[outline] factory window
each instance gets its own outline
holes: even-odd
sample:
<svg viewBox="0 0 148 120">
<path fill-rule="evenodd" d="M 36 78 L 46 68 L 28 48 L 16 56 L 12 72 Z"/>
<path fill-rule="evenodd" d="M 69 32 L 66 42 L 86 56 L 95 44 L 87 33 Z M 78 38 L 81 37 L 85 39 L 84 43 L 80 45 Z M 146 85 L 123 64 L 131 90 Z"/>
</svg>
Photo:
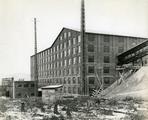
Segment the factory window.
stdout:
<svg viewBox="0 0 148 120">
<path fill-rule="evenodd" d="M 92 41 L 91 42 L 95 40 L 95 36 L 90 34 L 88 36 L 88 41 Z"/>
<path fill-rule="evenodd" d="M 110 82 L 110 78 L 108 77 L 104 77 L 104 82 L 105 84 L 109 84 Z"/>
<path fill-rule="evenodd" d="M 69 60 L 69 65 L 71 65 L 71 57 Z"/>
<path fill-rule="evenodd" d="M 68 49 L 68 55 L 70 55 L 71 51 L 71 49 Z"/>
<path fill-rule="evenodd" d="M 64 84 L 66 84 L 66 78 L 64 78 Z"/>
<path fill-rule="evenodd" d="M 68 84 L 71 84 L 71 80 L 72 79 L 68 78 Z"/>
<path fill-rule="evenodd" d="M 62 44 L 60 44 L 60 49 L 62 49 Z"/>
<path fill-rule="evenodd" d="M 24 87 L 29 87 L 29 84 L 24 84 Z"/>
<path fill-rule="evenodd" d="M 73 43 L 75 46 L 76 42 L 76 38 L 73 38 Z"/>
<path fill-rule="evenodd" d="M 66 49 L 66 41 L 64 44 L 64 48 Z"/>
<path fill-rule="evenodd" d="M 34 84 L 31 84 L 31 87 L 34 87 Z"/>
<path fill-rule="evenodd" d="M 18 87 L 22 87 L 22 84 L 19 84 Z"/>
<path fill-rule="evenodd" d="M 118 49 L 118 53 L 120 53 L 124 52 L 124 48 L 123 47 L 119 47 Z"/>
<path fill-rule="evenodd" d="M 76 78 L 74 77 L 71 79 L 73 80 L 73 84 L 77 83 L 76 82 Z"/>
<path fill-rule="evenodd" d="M 71 35 L 71 32 L 68 32 L 68 37 L 72 36 Z"/>
<path fill-rule="evenodd" d="M 124 43 L 124 41 L 123 37 L 119 37 L 118 42 L 120 43 Z"/>
<path fill-rule="evenodd" d="M 94 84 L 95 82 L 95 77 L 89 77 L 89 84 Z"/>
<path fill-rule="evenodd" d="M 31 93 L 31 96 L 34 96 L 34 93 Z"/>
<path fill-rule="evenodd" d="M 73 60 L 73 64 L 76 64 L 76 57 L 74 57 Z"/>
<path fill-rule="evenodd" d="M 109 42 L 109 38 L 110 40 L 109 36 L 104 36 L 104 42 Z"/>
<path fill-rule="evenodd" d="M 76 87 L 74 85 L 73 90 L 73 94 L 76 94 Z"/>
<path fill-rule="evenodd" d="M 71 46 L 71 40 L 67 41 L 69 42 L 69 46 Z"/>
<path fill-rule="evenodd" d="M 71 93 L 71 87 L 68 87 L 68 93 Z"/>
<path fill-rule="evenodd" d="M 57 52 L 59 49 L 59 45 L 57 45 Z"/>
<path fill-rule="evenodd" d="M 88 45 L 88 52 L 94 52 L 94 45 Z"/>
<path fill-rule="evenodd" d="M 95 66 L 89 66 L 88 69 L 88 73 L 94 73 L 95 72 L 94 67 Z"/>
<path fill-rule="evenodd" d="M 73 54 L 76 54 L 76 48 L 74 46 L 73 50 Z"/>
<path fill-rule="evenodd" d="M 110 52 L 110 47 L 108 46 L 104 46 L 104 52 Z"/>
<path fill-rule="evenodd" d="M 104 67 L 104 73 L 109 73 L 111 71 L 109 69 L 111 68 L 108 67 Z"/>
<path fill-rule="evenodd" d="M 90 56 L 88 56 L 88 62 L 94 62 L 94 55 Z"/>
<path fill-rule="evenodd" d="M 104 56 L 104 63 L 109 63 L 110 61 L 110 60 L 109 56 Z"/>
<path fill-rule="evenodd" d="M 81 41 L 81 36 L 79 34 L 78 39 L 79 44 Z"/>
<path fill-rule="evenodd" d="M 62 36 L 60 36 L 60 40 L 62 40 Z"/>
<path fill-rule="evenodd" d="M 64 38 L 66 39 L 67 35 L 66 31 L 64 34 Z"/>
</svg>

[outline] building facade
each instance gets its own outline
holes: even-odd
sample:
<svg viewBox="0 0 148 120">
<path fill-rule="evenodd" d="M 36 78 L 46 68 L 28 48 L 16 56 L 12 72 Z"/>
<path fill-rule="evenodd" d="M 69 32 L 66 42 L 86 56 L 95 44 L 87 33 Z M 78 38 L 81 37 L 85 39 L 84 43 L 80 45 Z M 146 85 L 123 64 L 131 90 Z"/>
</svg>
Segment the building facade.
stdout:
<svg viewBox="0 0 148 120">
<path fill-rule="evenodd" d="M 35 85 L 34 81 L 14 81 L 14 94 L 15 98 L 23 98 L 34 97 L 35 95 Z"/>
<path fill-rule="evenodd" d="M 84 85 L 81 83 L 83 83 L 81 77 L 81 66 L 82 60 L 81 62 L 82 52 L 82 43 L 79 31 L 71 30 L 73 29 L 63 28 L 54 42 L 51 47 L 46 49 L 42 51 L 37 54 L 38 70 L 38 82 L 39 87 L 45 86 L 48 85 L 52 85 L 63 84 L 63 93 L 68 94 L 81 94 L 83 93 L 82 89 Z M 99 88 L 103 83 L 103 89 L 107 88 L 110 85 L 118 78 L 118 73 L 117 75 L 116 69 L 117 61 L 116 56 L 121 53 L 131 48 L 144 41 L 145 41 L 145 38 L 132 37 L 106 34 L 92 33 L 86 32 L 85 35 L 85 46 L 84 44 L 85 50 L 84 54 L 85 56 L 85 78 L 86 82 L 85 87 L 86 85 L 87 94 L 91 94 L 94 88 L 95 89 L 99 89 Z M 31 56 L 31 80 L 35 80 L 34 78 L 35 76 L 34 71 L 34 56 L 35 55 Z"/>
<path fill-rule="evenodd" d="M 9 77 L 7 78 L 2 78 L 2 87 L 4 91 L 3 90 L 3 95 L 7 97 L 13 97 L 13 94 L 12 90 L 13 92 L 12 85 L 13 87 L 14 78 L 13 77 Z"/>
<path fill-rule="evenodd" d="M 1 90 L 4 90 L 2 91 L 2 95 L 3 95 L 7 97 L 14 98 L 19 98 L 34 97 L 35 95 L 35 82 L 33 81 L 23 81 L 25 80 L 14 81 L 14 79 L 12 78 L 4 78 L 3 77 L 2 82 Z"/>
</svg>

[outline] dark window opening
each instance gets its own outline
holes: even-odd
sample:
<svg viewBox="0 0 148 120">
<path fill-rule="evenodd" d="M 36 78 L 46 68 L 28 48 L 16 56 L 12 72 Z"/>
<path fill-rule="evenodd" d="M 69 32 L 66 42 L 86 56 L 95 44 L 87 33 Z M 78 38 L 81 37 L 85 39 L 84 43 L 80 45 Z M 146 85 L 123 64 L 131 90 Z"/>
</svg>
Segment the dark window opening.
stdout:
<svg viewBox="0 0 148 120">
<path fill-rule="evenodd" d="M 73 78 L 73 84 L 77 83 L 76 82 L 76 78 Z"/>
<path fill-rule="evenodd" d="M 104 56 L 104 63 L 109 63 L 110 61 L 110 60 L 109 56 Z"/>
<path fill-rule="evenodd" d="M 29 87 L 29 84 L 24 84 L 24 87 Z"/>
<path fill-rule="evenodd" d="M 109 36 L 104 36 L 104 42 L 109 42 L 110 39 Z"/>
<path fill-rule="evenodd" d="M 94 62 L 94 56 L 88 56 L 88 62 Z"/>
<path fill-rule="evenodd" d="M 106 53 L 110 52 L 110 47 L 108 46 L 104 46 L 104 52 L 108 52 Z"/>
<path fill-rule="evenodd" d="M 31 83 L 31 87 L 34 87 L 36 85 L 32 84 Z"/>
<path fill-rule="evenodd" d="M 110 71 L 109 72 L 109 67 L 104 67 L 104 73 L 109 73 Z"/>
<path fill-rule="evenodd" d="M 88 45 L 88 52 L 94 52 L 94 45 Z"/>
<path fill-rule="evenodd" d="M 22 87 L 22 84 L 19 84 L 18 87 Z"/>
<path fill-rule="evenodd" d="M 95 80 L 95 77 L 89 77 L 89 84 L 94 84 Z"/>
<path fill-rule="evenodd" d="M 93 35 L 88 35 L 88 41 L 92 41 L 91 42 L 95 40 L 95 36 Z"/>
<path fill-rule="evenodd" d="M 95 66 L 89 66 L 88 69 L 88 73 L 94 73 L 95 72 L 94 67 Z"/>
</svg>

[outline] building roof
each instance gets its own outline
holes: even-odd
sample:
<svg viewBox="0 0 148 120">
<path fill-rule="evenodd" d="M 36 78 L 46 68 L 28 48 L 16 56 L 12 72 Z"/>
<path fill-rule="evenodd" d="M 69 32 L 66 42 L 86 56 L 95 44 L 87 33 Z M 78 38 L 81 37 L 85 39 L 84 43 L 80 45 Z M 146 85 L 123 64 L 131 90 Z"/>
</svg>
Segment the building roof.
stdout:
<svg viewBox="0 0 148 120">
<path fill-rule="evenodd" d="M 64 85 L 48 85 L 50 86 L 45 86 L 40 89 L 54 89 L 62 87 Z"/>
<path fill-rule="evenodd" d="M 117 35 L 109 33 L 103 33 L 97 32 L 87 31 L 84 33 L 88 34 L 101 35 L 115 36 L 119 37 L 123 37 L 136 38 L 144 39 L 148 39 L 148 38 L 140 37 L 131 36 L 121 35 Z M 52 48 L 53 44 L 54 45 L 58 38 L 65 29 L 68 30 L 74 31 L 80 33 L 80 30 L 71 29 L 69 28 L 63 27 L 59 34 L 57 36 L 55 40 L 50 47 L 43 50 L 37 53 L 38 54 L 43 52 L 51 48 Z M 32 57 L 35 55 L 30 56 Z"/>
</svg>

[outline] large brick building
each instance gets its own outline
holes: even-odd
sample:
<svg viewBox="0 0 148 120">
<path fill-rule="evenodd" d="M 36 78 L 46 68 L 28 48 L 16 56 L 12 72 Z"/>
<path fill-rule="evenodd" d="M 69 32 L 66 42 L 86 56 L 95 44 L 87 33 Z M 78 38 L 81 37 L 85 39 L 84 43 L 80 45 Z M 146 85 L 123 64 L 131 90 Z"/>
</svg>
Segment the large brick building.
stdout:
<svg viewBox="0 0 148 120">
<path fill-rule="evenodd" d="M 81 72 L 82 68 L 81 63 L 82 51 L 85 50 L 83 53 L 84 53 L 85 59 L 85 85 L 87 94 L 90 94 L 93 89 L 98 89 L 102 83 L 104 89 L 114 82 L 118 77 L 118 75 L 116 71 L 116 65 L 117 61 L 116 56 L 121 53 L 131 48 L 144 41 L 145 41 L 145 38 L 132 37 L 126 36 L 112 35 L 106 34 L 92 33 L 86 32 L 85 35 L 85 49 L 82 49 L 82 43 L 79 31 L 71 30 L 73 29 L 63 28 L 50 48 L 48 48 L 42 51 L 37 54 L 38 72 L 38 83 L 39 87 L 47 85 L 59 84 L 63 84 L 63 93 L 77 94 L 81 94 L 83 93 L 83 89 L 82 89 L 84 85 L 82 79 Z M 34 67 L 34 61 L 35 55 L 31 56 L 31 80 L 35 80 Z"/>
</svg>

